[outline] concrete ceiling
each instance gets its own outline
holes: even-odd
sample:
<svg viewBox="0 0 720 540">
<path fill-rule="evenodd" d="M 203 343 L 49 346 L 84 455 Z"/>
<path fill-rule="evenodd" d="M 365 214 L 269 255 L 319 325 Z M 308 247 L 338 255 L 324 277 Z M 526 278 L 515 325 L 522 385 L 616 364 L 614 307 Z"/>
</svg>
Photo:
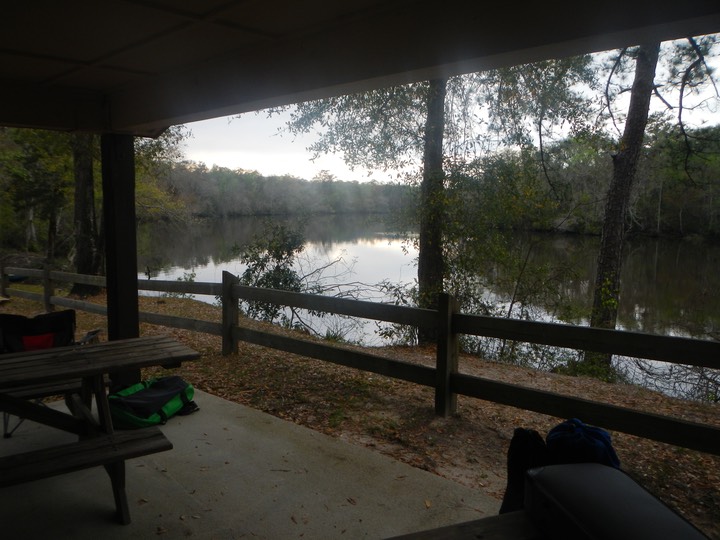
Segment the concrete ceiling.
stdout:
<svg viewBox="0 0 720 540">
<path fill-rule="evenodd" d="M 25 0 L 3 3 L 0 24 L 0 125 L 147 135 L 154 136 L 170 125 L 390 85 L 636 44 L 650 40 L 665 40 L 720 31 L 720 0 L 665 1 L 607 0 L 601 3 L 564 0 L 528 3 L 451 0 L 436 2 L 396 0 Z"/>
</svg>

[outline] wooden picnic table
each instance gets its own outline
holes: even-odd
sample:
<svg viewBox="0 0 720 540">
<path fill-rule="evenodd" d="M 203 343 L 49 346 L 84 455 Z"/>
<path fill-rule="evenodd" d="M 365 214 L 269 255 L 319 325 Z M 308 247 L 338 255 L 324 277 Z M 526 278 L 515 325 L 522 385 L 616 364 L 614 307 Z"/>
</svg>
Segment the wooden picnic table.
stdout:
<svg viewBox="0 0 720 540">
<path fill-rule="evenodd" d="M 79 346 L 74 346 L 0 355 L 0 410 L 78 435 L 78 442 L 7 456 L 0 458 L 0 487 L 7 486 L 100 465 L 105 467 L 111 479 L 118 520 L 122 523 L 129 523 L 130 519 L 125 490 L 125 459 L 171 449 L 172 445 L 156 427 L 116 433 L 112 424 L 105 383 L 106 376 L 112 372 L 154 366 L 174 367 L 185 361 L 197 359 L 200 354 L 171 338 L 163 336 L 151 336 Z M 42 385 L 58 385 L 81 380 L 80 391 L 66 397 L 70 413 L 42 406 L 21 396 L 25 388 Z M 95 398 L 98 415 L 93 415 L 90 410 L 91 397 Z"/>
</svg>

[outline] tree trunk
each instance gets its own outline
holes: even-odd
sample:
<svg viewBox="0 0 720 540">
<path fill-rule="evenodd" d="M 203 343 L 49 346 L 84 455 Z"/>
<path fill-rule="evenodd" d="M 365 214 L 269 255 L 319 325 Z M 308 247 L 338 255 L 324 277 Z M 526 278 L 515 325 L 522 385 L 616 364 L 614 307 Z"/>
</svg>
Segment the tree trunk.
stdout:
<svg viewBox="0 0 720 540">
<path fill-rule="evenodd" d="M 30 207 L 27 211 L 26 225 L 25 244 L 25 248 L 26 252 L 34 251 L 35 245 L 37 242 L 37 235 L 35 227 L 34 216 L 34 208 Z"/>
<path fill-rule="evenodd" d="M 420 308 L 438 309 L 438 294 L 443 291 L 444 264 L 443 245 L 442 246 L 445 214 L 443 158 L 443 141 L 445 114 L 446 79 L 430 80 L 428 93 L 423 160 L 423 177 L 421 186 L 420 215 L 420 228 L 418 270 L 419 304 Z M 419 338 L 420 343 L 430 343 L 436 339 L 435 331 L 420 331 Z"/>
<path fill-rule="evenodd" d="M 662 228 L 662 209 L 663 187 L 664 187 L 663 182 L 663 178 L 660 174 L 660 182 L 658 198 L 657 211 L 656 236 L 660 236 Z"/>
<path fill-rule="evenodd" d="M 94 138 L 92 134 L 79 133 L 74 135 L 72 144 L 74 168 L 75 189 L 74 222 L 75 250 L 75 264 L 76 272 L 80 274 L 97 275 L 100 270 L 100 258 L 97 252 L 97 236 L 93 165 Z M 74 284 L 71 292 L 82 296 L 97 293 L 99 289 L 95 286 L 79 284 Z"/>
<path fill-rule="evenodd" d="M 47 241 L 45 257 L 47 262 L 50 263 L 54 260 L 57 232 L 57 208 L 52 207 L 48 216 L 47 217 Z"/>
<path fill-rule="evenodd" d="M 613 176 L 607 197 L 598 260 L 591 321 L 591 326 L 601 328 L 614 329 L 616 324 L 620 286 L 620 275 L 628 205 L 644 137 L 660 45 L 660 43 L 640 45 L 637 54 L 635 74 L 625 126 L 617 154 L 613 158 Z M 605 368 L 610 368 L 611 356 L 606 354 L 586 354 L 586 360 Z"/>
</svg>

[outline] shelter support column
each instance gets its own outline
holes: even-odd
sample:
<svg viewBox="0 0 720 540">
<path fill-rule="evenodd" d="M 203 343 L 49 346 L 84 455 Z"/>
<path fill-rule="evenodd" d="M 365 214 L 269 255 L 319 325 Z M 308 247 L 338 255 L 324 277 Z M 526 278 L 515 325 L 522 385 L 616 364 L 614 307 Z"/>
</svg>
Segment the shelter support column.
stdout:
<svg viewBox="0 0 720 540">
<path fill-rule="evenodd" d="M 109 340 L 127 339 L 139 336 L 139 319 L 137 273 L 137 248 L 136 229 L 134 137 L 130 135 L 103 134 L 101 138 L 103 199 L 104 232 L 106 261 L 107 304 L 108 336 Z M 124 385 L 140 381 L 139 369 L 131 372 L 112 375 L 113 384 Z"/>
</svg>

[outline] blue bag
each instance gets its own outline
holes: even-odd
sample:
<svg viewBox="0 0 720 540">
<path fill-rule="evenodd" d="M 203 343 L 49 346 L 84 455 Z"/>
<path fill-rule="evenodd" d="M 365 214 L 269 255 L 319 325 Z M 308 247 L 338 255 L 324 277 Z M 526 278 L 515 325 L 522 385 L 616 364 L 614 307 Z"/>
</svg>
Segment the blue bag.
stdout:
<svg viewBox="0 0 720 540">
<path fill-rule="evenodd" d="M 585 463 L 590 462 L 603 464 L 620 469 L 620 461 L 613 447 L 610 434 L 601 428 L 587 425 L 578 419 L 573 418 L 563 422 L 550 430 L 546 438 L 546 443 L 551 459 L 555 464 L 578 463 Z"/>
</svg>

